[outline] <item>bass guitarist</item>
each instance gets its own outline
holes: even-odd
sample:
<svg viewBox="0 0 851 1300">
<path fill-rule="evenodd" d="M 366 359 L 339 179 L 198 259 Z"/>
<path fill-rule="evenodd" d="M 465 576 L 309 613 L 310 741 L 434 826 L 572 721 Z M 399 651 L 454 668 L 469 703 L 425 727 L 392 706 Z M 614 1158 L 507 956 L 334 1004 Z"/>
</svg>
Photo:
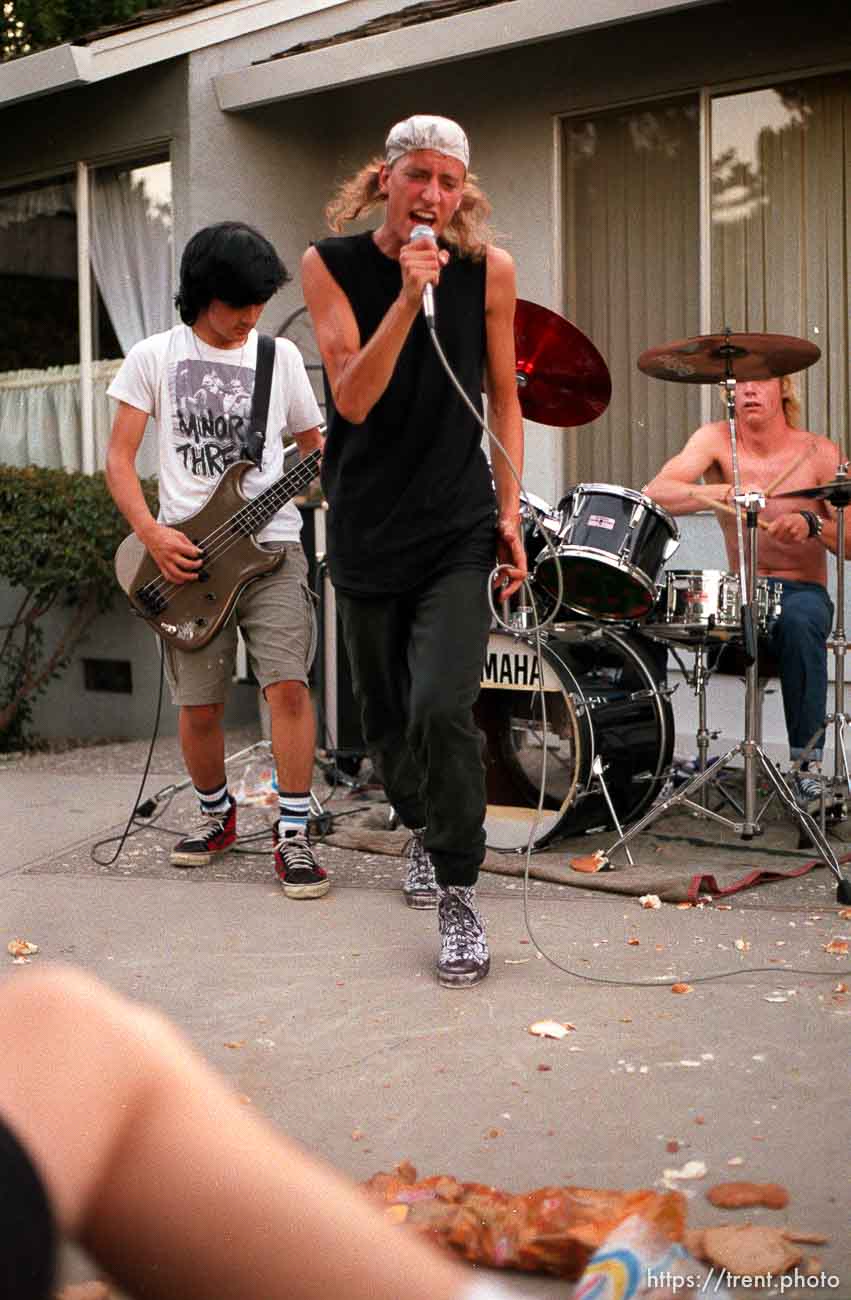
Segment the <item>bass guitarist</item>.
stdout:
<svg viewBox="0 0 851 1300">
<path fill-rule="evenodd" d="M 203 579 L 203 553 L 175 523 L 197 512 L 212 495 L 226 469 L 237 461 L 254 461 L 240 483 L 245 496 L 253 499 L 282 476 L 284 434 L 293 436 L 302 455 L 321 446 L 320 413 L 298 350 L 287 340 L 277 339 L 265 439 L 253 437 L 244 403 L 229 400 L 237 390 L 247 400 L 253 392 L 258 352 L 257 322 L 265 304 L 289 277 L 272 244 L 253 228 L 238 222 L 223 222 L 199 230 L 188 242 L 181 261 L 177 305 L 182 323 L 133 346 L 107 392 L 119 402 L 107 451 L 106 477 L 113 499 L 166 580 L 180 584 Z M 246 585 L 239 596 L 234 615 L 204 648 L 190 652 L 164 642 L 165 668 L 174 703 L 178 706 L 180 747 L 200 805 L 201 823 L 175 844 L 170 861 L 177 867 L 204 867 L 236 841 L 236 804 L 228 789 L 224 757 L 223 705 L 234 668 L 237 624 L 269 709 L 280 804 L 274 835 L 274 866 L 285 895 L 299 900 L 325 895 L 330 882 L 310 849 L 307 826 L 315 744 L 315 721 L 307 681 L 314 630 L 298 509 L 288 501 L 255 536 L 262 547 L 285 552 L 282 564 Z M 155 520 L 147 507 L 135 464 L 149 418 L 155 423 L 158 446 L 160 518 Z"/>
</svg>

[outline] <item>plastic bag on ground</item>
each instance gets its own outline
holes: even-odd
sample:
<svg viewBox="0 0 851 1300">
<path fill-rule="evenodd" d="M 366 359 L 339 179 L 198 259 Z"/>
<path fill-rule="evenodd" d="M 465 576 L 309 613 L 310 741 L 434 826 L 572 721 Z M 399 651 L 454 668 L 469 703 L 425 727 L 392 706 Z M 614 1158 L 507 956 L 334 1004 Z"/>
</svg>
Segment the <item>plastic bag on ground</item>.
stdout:
<svg viewBox="0 0 851 1300">
<path fill-rule="evenodd" d="M 609 1235 L 590 1260 L 573 1293 L 572 1300 L 664 1300 L 673 1300 L 677 1297 L 707 1294 L 711 1282 L 711 1294 L 719 1300 L 731 1300 L 730 1292 L 723 1286 L 721 1277 L 714 1281 L 704 1266 L 692 1257 L 679 1242 L 670 1240 L 655 1223 L 636 1213 L 622 1221 Z"/>
</svg>

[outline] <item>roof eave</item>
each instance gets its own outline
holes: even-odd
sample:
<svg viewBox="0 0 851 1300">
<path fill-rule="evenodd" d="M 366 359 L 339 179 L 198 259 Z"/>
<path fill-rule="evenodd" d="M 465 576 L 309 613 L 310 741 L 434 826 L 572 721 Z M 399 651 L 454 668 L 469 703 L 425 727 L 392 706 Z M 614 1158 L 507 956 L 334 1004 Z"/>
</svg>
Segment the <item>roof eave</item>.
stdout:
<svg viewBox="0 0 851 1300">
<path fill-rule="evenodd" d="M 0 105 L 31 99 L 91 81 L 93 76 L 91 53 L 87 47 L 73 44 L 64 44 L 7 62 L 0 67 Z"/>
<path fill-rule="evenodd" d="M 409 26 L 275 59 L 219 74 L 213 82 L 220 109 L 229 112 L 242 111 L 380 77 L 464 59 L 663 12 L 706 4 L 713 0 L 596 0 L 592 6 L 585 0 L 559 0 L 559 4 L 543 4 L 538 0 L 510 0 L 510 2 L 429 20 L 421 24 L 423 40 L 414 39 L 421 27 Z"/>
<path fill-rule="evenodd" d="M 303 17 L 305 10 L 304 0 L 222 0 L 218 4 L 170 16 L 157 21 L 101 35 L 85 45 L 66 44 L 0 64 L 0 106 L 53 93 L 76 85 L 97 82 L 238 38 L 247 34 Z M 335 7 L 341 0 L 311 0 L 310 13 Z"/>
</svg>

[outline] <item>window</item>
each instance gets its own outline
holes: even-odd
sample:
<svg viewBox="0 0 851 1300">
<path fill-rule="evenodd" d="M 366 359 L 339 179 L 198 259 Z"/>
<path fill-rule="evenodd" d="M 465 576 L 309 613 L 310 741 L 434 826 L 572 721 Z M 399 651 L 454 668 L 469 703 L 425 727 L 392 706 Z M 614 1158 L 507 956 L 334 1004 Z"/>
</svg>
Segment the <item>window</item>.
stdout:
<svg viewBox="0 0 851 1300">
<path fill-rule="evenodd" d="M 848 189 L 851 184 L 851 74 L 712 98 L 711 108 L 711 317 L 714 329 L 728 320 L 739 330 L 788 334 L 807 339 L 821 348 L 821 360 L 795 377 L 802 400 L 803 425 L 842 443 L 847 435 L 849 414 L 849 242 Z"/>
<path fill-rule="evenodd" d="M 172 324 L 171 177 L 168 161 L 154 161 L 135 166 L 79 167 L 76 175 L 56 177 L 47 183 L 0 192 L 0 281 L 6 306 L 0 324 L 0 462 L 17 465 L 34 464 L 89 470 L 101 465 L 112 416 L 105 390 L 127 350 L 140 338 Z M 84 283 L 80 284 L 81 249 L 89 249 L 90 261 Z"/>
<path fill-rule="evenodd" d="M 713 390 L 705 386 L 675 384 L 646 377 L 635 366 L 642 350 L 693 335 L 720 332 L 727 324 L 734 332 L 768 332 L 806 338 L 822 348 L 822 360 L 797 376 L 805 426 L 845 443 L 849 421 L 848 281 L 850 236 L 847 193 L 851 176 L 851 74 L 844 73 L 733 93 L 710 93 L 564 120 L 565 313 L 589 336 L 607 360 L 614 385 L 611 406 L 593 426 L 593 437 L 580 428 L 570 440 L 566 477 L 572 481 L 608 481 L 640 488 L 703 420 L 723 416 Z M 706 165 L 702 163 L 701 139 L 708 141 Z"/>
<path fill-rule="evenodd" d="M 636 359 L 647 347 L 699 333 L 699 105 L 696 97 L 568 120 L 565 124 L 565 214 L 568 251 L 566 292 L 567 315 L 592 341 L 607 361 L 613 384 L 611 406 L 593 425 L 593 437 L 580 427 L 570 439 L 576 458 L 567 475 L 575 481 L 605 481 L 638 488 L 654 474 L 656 465 L 682 446 L 684 431 L 698 422 L 699 394 L 690 386 L 649 381 L 636 367 Z"/>
</svg>

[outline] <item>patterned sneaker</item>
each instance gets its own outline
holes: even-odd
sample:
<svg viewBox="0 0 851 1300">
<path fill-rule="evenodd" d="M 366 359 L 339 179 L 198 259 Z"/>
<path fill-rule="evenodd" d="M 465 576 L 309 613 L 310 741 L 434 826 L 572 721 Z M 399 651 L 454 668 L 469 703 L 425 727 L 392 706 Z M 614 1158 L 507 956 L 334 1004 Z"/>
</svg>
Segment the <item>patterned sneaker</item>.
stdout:
<svg viewBox="0 0 851 1300">
<path fill-rule="evenodd" d="M 221 813 L 202 813 L 199 826 L 178 842 L 171 851 L 170 860 L 172 866 L 195 868 L 209 865 L 217 855 L 227 851 L 236 842 L 236 804 L 232 797 L 227 812 Z"/>
<path fill-rule="evenodd" d="M 281 834 L 276 826 L 273 833 L 275 872 L 286 896 L 293 899 L 311 899 L 320 897 L 327 893 L 330 887 L 330 882 L 324 869 L 317 865 L 306 834 Z"/>
<path fill-rule="evenodd" d="M 415 909 L 434 909 L 437 905 L 437 887 L 434 868 L 430 856 L 424 847 L 422 831 L 413 831 L 407 847 L 407 871 L 402 890 L 405 901 L 408 906 Z"/>
<path fill-rule="evenodd" d="M 820 810 L 823 785 L 823 778 L 821 769 L 818 765 L 811 763 L 807 769 L 797 771 L 794 775 L 793 789 L 798 806 L 807 812 L 812 814 Z"/>
<path fill-rule="evenodd" d="M 490 962 L 489 950 L 482 920 L 476 907 L 474 887 L 451 886 L 445 889 L 438 887 L 438 916 L 441 945 L 437 966 L 438 983 L 450 987 L 462 987 L 477 983 L 488 974 Z"/>
</svg>

